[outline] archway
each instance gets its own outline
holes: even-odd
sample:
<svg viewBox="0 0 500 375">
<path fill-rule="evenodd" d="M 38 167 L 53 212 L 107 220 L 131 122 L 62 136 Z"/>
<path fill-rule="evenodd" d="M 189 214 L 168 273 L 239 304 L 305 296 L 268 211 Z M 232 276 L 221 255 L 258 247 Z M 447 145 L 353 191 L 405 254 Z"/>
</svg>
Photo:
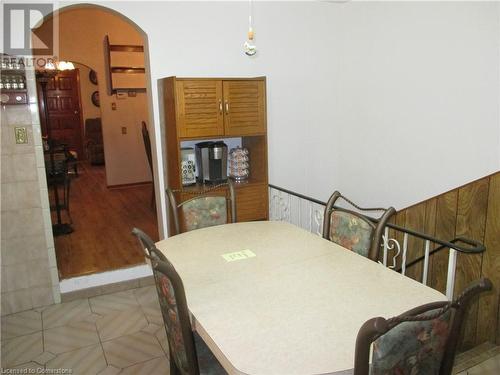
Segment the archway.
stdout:
<svg viewBox="0 0 500 375">
<path fill-rule="evenodd" d="M 149 230 L 153 237 L 161 238 L 164 232 L 161 207 L 163 182 L 159 174 L 156 140 L 159 135 L 155 134 L 153 123 L 150 75 L 149 70 L 147 36 L 141 28 L 129 19 L 114 10 L 101 6 L 85 4 L 65 7 L 58 10 L 50 16 L 59 24 L 59 60 L 72 61 L 93 67 L 100 78 L 97 85 L 100 96 L 100 105 L 102 121 L 102 129 L 106 159 L 106 189 L 114 189 L 115 195 L 126 195 L 124 192 L 147 181 L 151 176 L 143 141 L 141 124 L 143 120 L 148 126 L 152 140 L 153 162 L 153 172 L 157 204 L 154 212 L 158 225 L 154 233 Z M 104 225 L 100 225 L 97 216 L 93 235 L 88 237 L 84 246 L 87 251 L 102 245 L 96 252 L 107 255 L 102 259 L 91 257 L 86 268 L 73 272 L 59 272 L 63 278 L 98 272 L 104 272 L 143 263 L 143 256 L 139 253 L 127 260 L 127 254 L 139 249 L 134 239 L 129 236 L 132 226 L 141 226 L 137 211 L 151 210 L 149 199 L 142 204 L 103 218 Z M 143 46 L 143 69 L 145 77 L 145 88 L 114 90 L 110 85 L 110 70 L 107 65 L 104 41 L 107 36 L 111 44 Z M 43 23 L 33 31 L 37 35 L 47 32 Z M 69 242 L 63 239 L 56 238 L 56 253 L 58 253 L 58 243 Z M 96 200 L 112 201 L 107 194 L 104 198 L 96 196 Z M 63 250 L 67 255 L 76 256 L 74 251 Z M 110 250 L 119 248 L 124 249 L 130 249 L 117 253 Z M 126 212 L 130 215 L 130 219 L 122 220 Z M 99 239 L 114 239 L 103 244 Z M 119 228 L 112 228 L 116 222 L 120 222 Z M 103 217 L 112 209 L 105 209 Z M 80 226 L 79 230 L 90 230 Z M 117 201 L 127 201 L 123 197 Z M 75 213 L 71 214 L 75 221 Z M 105 232 L 104 227 L 110 228 Z M 81 256 L 78 263 L 82 263 Z"/>
</svg>

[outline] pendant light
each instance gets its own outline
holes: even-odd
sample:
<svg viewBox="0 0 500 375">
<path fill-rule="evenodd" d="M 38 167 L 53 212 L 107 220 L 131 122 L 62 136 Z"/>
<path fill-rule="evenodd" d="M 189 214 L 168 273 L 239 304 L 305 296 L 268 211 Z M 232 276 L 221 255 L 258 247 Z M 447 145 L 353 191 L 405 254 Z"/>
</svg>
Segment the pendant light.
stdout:
<svg viewBox="0 0 500 375">
<path fill-rule="evenodd" d="M 249 0 L 249 26 L 247 35 L 247 39 L 244 44 L 244 51 L 247 56 L 253 56 L 257 53 L 257 49 L 254 43 L 254 33 L 252 23 L 252 12 L 253 4 L 252 0 Z"/>
</svg>

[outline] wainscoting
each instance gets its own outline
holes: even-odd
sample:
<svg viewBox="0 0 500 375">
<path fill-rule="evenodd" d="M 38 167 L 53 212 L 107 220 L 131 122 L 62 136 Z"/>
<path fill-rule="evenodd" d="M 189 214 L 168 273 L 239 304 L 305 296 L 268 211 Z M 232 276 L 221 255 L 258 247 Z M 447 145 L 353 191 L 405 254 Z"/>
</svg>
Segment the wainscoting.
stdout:
<svg viewBox="0 0 500 375">
<path fill-rule="evenodd" d="M 461 349 L 465 350 L 487 341 L 500 343 L 499 307 L 500 273 L 500 172 L 493 174 L 407 208 L 399 211 L 392 221 L 398 225 L 431 235 L 443 240 L 451 240 L 456 237 L 465 237 L 485 244 L 486 252 L 479 254 L 458 254 L 455 288 L 455 295 L 461 292 L 468 283 L 483 276 L 490 278 L 494 286 L 493 291 L 484 294 L 473 305 L 468 314 Z M 430 256 L 429 285 L 443 292 L 445 291 L 448 256 L 444 251 Z M 415 258 L 424 254 L 424 242 L 413 238 L 411 257 Z M 415 267 L 406 274 L 416 279 L 421 273 L 421 268 Z"/>
</svg>

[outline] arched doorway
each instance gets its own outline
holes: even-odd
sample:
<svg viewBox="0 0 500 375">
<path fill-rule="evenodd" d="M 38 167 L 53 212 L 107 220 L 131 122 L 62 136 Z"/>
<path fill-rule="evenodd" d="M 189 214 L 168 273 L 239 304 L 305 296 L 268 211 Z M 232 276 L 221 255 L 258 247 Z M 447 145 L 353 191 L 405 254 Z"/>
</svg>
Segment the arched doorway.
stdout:
<svg viewBox="0 0 500 375">
<path fill-rule="evenodd" d="M 55 247 L 60 279 L 110 271 L 144 264 L 144 258 L 134 239 L 129 235 L 133 226 L 144 228 L 155 239 L 159 239 L 158 217 L 159 209 L 151 205 L 151 192 L 155 183 L 160 180 L 152 175 L 145 149 L 142 124 L 144 122 L 154 140 L 151 98 L 147 88 L 151 86 L 147 61 L 147 37 L 139 27 L 125 17 L 107 8 L 91 5 L 78 5 L 59 9 L 53 16 L 58 25 L 58 60 L 70 61 L 81 67 L 91 67 L 98 77 L 95 91 L 99 94 L 100 119 L 106 165 L 96 166 L 89 162 L 87 150 L 77 158 L 84 168 L 72 185 L 80 188 L 70 190 L 71 216 L 74 232 L 68 235 L 55 237 Z M 130 66 L 130 71 L 115 71 L 112 66 L 113 53 L 108 45 L 135 47 L 143 52 L 134 56 L 123 53 L 131 49 L 126 48 L 117 52 L 115 66 Z M 38 36 L 51 30 L 42 23 L 34 32 Z M 82 82 L 90 79 L 88 75 L 80 73 L 80 91 Z M 85 129 L 87 119 L 83 118 L 83 144 L 86 138 Z M 144 77 L 141 85 L 137 74 L 141 69 Z M 82 102 L 87 100 L 88 93 L 81 93 Z M 153 175 L 159 175 L 155 165 Z M 95 100 L 90 98 L 94 106 Z"/>
</svg>

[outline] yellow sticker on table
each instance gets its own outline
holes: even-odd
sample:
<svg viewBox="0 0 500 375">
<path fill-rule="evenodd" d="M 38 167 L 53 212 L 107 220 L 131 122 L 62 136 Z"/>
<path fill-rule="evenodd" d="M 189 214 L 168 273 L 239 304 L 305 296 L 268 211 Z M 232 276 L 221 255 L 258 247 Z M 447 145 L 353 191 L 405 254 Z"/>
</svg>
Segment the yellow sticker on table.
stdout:
<svg viewBox="0 0 500 375">
<path fill-rule="evenodd" d="M 254 252 L 248 249 L 243 250 L 220 255 L 227 261 L 225 262 L 230 262 L 239 260 L 243 260 L 249 258 L 255 257 L 256 255 Z"/>
</svg>

